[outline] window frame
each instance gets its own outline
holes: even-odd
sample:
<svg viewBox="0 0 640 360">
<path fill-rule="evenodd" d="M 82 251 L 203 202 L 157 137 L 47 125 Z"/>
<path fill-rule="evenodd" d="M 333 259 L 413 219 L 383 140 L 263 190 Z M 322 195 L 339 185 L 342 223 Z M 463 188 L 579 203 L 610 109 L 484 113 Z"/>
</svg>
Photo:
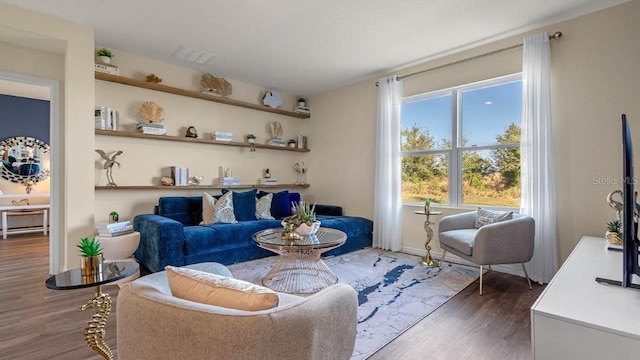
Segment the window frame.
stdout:
<svg viewBox="0 0 640 360">
<path fill-rule="evenodd" d="M 504 148 L 520 147 L 520 143 L 499 144 L 475 146 L 461 146 L 460 141 L 462 137 L 462 95 L 464 91 L 475 90 L 524 80 L 521 72 L 494 78 L 425 93 L 403 97 L 402 105 L 449 95 L 451 96 L 451 147 L 447 149 L 437 149 L 421 150 L 401 151 L 401 157 L 416 155 L 445 154 L 448 158 L 449 165 L 447 170 L 448 182 L 448 203 L 436 205 L 440 207 L 474 209 L 480 206 L 487 208 L 504 209 L 520 209 L 517 207 L 463 204 L 463 198 L 462 179 L 463 175 L 462 162 L 462 154 L 466 151 L 492 150 Z M 419 203 L 403 201 L 403 205 L 423 205 Z"/>
</svg>

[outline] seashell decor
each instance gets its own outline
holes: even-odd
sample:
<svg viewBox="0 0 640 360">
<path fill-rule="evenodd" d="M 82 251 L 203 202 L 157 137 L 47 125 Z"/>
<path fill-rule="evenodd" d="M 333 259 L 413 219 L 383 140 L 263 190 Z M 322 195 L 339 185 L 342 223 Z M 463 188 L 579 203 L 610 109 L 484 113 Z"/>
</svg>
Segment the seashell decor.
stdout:
<svg viewBox="0 0 640 360">
<path fill-rule="evenodd" d="M 223 78 L 219 78 L 212 75 L 208 73 L 202 75 L 200 82 L 202 86 L 204 91 L 209 92 L 226 97 L 232 93 L 232 85 L 228 81 Z"/>
<path fill-rule="evenodd" d="M 140 116 L 146 120 L 150 123 L 156 123 L 162 121 L 164 118 L 164 109 L 156 103 L 152 101 L 148 101 L 141 104 L 139 112 Z"/>
</svg>

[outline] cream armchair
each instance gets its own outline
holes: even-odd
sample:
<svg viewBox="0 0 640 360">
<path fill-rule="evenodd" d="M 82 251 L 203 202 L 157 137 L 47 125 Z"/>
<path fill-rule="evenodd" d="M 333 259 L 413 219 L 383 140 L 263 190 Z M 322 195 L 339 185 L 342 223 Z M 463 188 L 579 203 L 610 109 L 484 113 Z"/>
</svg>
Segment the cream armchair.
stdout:
<svg viewBox="0 0 640 360">
<path fill-rule="evenodd" d="M 349 359 L 354 349 L 357 320 L 357 293 L 349 285 L 337 284 L 306 298 L 280 293 L 280 305 L 270 310 L 252 312 L 224 308 L 192 302 L 172 296 L 165 272 L 161 271 L 141 278 L 126 284 L 120 289 L 117 300 L 117 351 L 119 360 L 170 359 L 253 359 L 259 360 L 306 359 Z M 207 263 L 218 267 L 212 269 L 205 264 L 192 265 L 187 267 L 228 276 L 232 275 L 221 264 Z"/>
<path fill-rule="evenodd" d="M 479 229 L 475 229 L 476 217 L 476 211 L 443 217 L 439 224 L 439 242 L 443 253 L 442 260 L 448 251 L 462 258 L 480 266 L 480 295 L 482 295 L 483 275 L 483 265 L 520 263 L 527 279 L 530 290 L 531 283 L 527 273 L 525 263 L 531 260 L 533 255 L 535 227 L 534 219 L 525 215 L 513 214 L 513 219 L 483 226 Z"/>
</svg>

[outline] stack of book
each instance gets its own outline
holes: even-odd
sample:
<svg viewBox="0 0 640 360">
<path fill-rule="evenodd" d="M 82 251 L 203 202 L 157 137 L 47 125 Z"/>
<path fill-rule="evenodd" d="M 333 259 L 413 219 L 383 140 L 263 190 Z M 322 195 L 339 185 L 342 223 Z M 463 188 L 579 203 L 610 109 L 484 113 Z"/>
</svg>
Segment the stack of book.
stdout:
<svg viewBox="0 0 640 360">
<path fill-rule="evenodd" d="M 96 229 L 98 233 L 98 236 L 105 237 L 114 237 L 123 235 L 128 234 L 134 232 L 132 224 L 128 221 L 121 221 L 123 222 L 109 223 L 96 223 Z"/>
<path fill-rule="evenodd" d="M 119 112 L 115 110 L 111 109 L 107 107 L 95 107 L 95 113 L 94 111 L 95 119 L 95 129 L 108 130 L 118 130 L 119 116 Z"/>
<path fill-rule="evenodd" d="M 240 185 L 240 181 L 239 178 L 235 177 L 220 177 L 214 180 L 215 185 L 229 186 L 234 185 Z"/>
<path fill-rule="evenodd" d="M 307 149 L 308 147 L 308 140 L 307 136 L 299 135 L 298 137 L 297 148 L 302 149 Z"/>
<path fill-rule="evenodd" d="M 310 115 L 310 109 L 306 106 L 299 106 L 299 105 L 295 107 L 293 111 L 296 113 L 308 115 Z"/>
<path fill-rule="evenodd" d="M 233 140 L 233 134 L 229 132 L 224 132 L 216 131 L 211 134 L 211 138 L 214 140 L 219 141 L 229 141 L 229 142 Z"/>
<path fill-rule="evenodd" d="M 180 167 L 176 166 L 172 166 L 171 169 L 171 177 L 174 181 L 174 185 L 177 186 L 185 186 L 189 185 L 188 182 L 188 177 L 189 179 L 188 172 L 188 168 Z"/>
<path fill-rule="evenodd" d="M 287 146 L 287 141 L 281 139 L 273 138 L 275 139 L 270 139 L 267 144 L 273 146 L 279 146 L 283 147 Z"/>
<path fill-rule="evenodd" d="M 162 124 L 154 123 L 138 123 L 137 126 L 137 131 L 141 133 L 147 134 L 158 135 L 166 135 L 166 130 Z"/>
<path fill-rule="evenodd" d="M 278 184 L 278 180 L 274 178 L 260 178 L 259 181 L 259 185 L 276 185 Z"/>
<path fill-rule="evenodd" d="M 114 75 L 119 75 L 119 68 L 116 66 L 108 64 L 96 63 L 94 67 L 95 71 L 109 74 Z"/>
</svg>

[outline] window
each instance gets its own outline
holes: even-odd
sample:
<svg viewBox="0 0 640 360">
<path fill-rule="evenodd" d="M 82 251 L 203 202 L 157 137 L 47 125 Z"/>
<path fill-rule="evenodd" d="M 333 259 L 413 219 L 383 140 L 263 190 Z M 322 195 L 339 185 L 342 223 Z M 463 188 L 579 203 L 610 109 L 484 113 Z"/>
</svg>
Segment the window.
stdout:
<svg viewBox="0 0 640 360">
<path fill-rule="evenodd" d="M 428 198 L 434 203 L 458 206 L 477 206 L 520 207 L 520 137 L 522 86 L 521 76 L 519 74 L 420 95 L 404 98 L 402 108 L 401 130 L 402 152 L 402 194 L 404 203 L 421 203 Z"/>
</svg>

